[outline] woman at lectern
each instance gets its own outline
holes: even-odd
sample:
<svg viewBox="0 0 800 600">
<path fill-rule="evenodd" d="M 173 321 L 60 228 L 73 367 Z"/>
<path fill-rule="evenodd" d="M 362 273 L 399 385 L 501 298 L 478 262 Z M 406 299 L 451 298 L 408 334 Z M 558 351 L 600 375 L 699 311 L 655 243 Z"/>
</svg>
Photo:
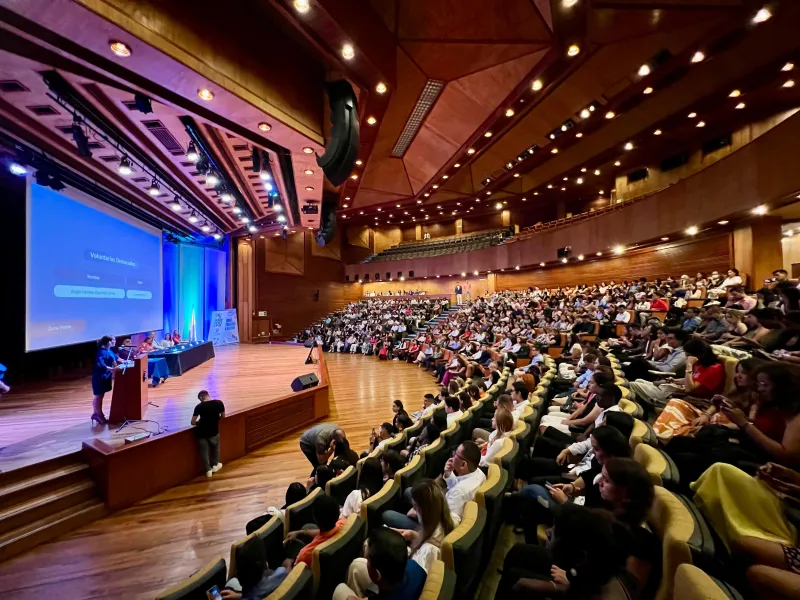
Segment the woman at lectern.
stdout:
<svg viewBox="0 0 800 600">
<path fill-rule="evenodd" d="M 103 401 L 105 393 L 110 392 L 112 388 L 113 372 L 117 365 L 118 358 L 111 348 L 113 342 L 113 338 L 109 336 L 103 336 L 98 343 L 98 350 L 92 372 L 93 408 L 93 413 L 91 417 L 92 423 L 96 422 L 102 425 L 107 424 L 107 420 L 103 413 Z"/>
</svg>

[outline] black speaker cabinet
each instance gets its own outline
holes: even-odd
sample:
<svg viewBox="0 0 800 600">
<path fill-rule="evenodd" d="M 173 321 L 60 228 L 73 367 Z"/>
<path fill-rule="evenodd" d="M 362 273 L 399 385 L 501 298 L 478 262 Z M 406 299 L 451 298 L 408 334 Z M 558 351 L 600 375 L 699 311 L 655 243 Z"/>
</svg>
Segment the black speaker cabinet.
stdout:
<svg viewBox="0 0 800 600">
<path fill-rule="evenodd" d="M 318 377 L 313 373 L 302 375 L 294 379 L 291 385 L 293 391 L 296 392 L 311 388 L 316 387 L 319 383 Z"/>
</svg>

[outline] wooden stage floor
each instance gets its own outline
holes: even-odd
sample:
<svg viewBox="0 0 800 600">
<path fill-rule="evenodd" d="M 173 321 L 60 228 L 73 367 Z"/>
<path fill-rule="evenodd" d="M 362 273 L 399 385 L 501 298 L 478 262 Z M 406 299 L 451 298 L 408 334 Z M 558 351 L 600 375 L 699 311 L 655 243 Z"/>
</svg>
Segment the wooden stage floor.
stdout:
<svg viewBox="0 0 800 600">
<path fill-rule="evenodd" d="M 282 506 L 286 487 L 293 481 L 305 481 L 311 468 L 298 446 L 300 432 L 295 431 L 241 459 L 227 465 L 210 479 L 201 477 L 171 489 L 1 564 L 0 569 L 0 588 L 15 599 L 53 597 L 68 599 L 101 598 L 153 598 L 160 590 L 189 575 L 212 558 L 229 557 L 231 543 L 245 535 L 245 522 L 265 512 L 267 506 Z M 325 354 L 331 388 L 330 419 L 343 426 L 355 450 L 365 449 L 371 427 L 391 418 L 391 400 L 400 398 L 411 411 L 420 408 L 423 394 L 437 390 L 433 378 L 415 366 L 356 355 Z M 250 397 L 266 393 L 266 388 L 286 390 L 272 381 L 271 347 L 242 345 L 239 349 L 260 365 L 237 374 L 233 359 L 223 368 L 222 351 L 212 365 L 203 365 L 183 377 L 204 369 L 206 375 L 197 374 L 197 385 L 213 391 L 231 407 L 237 400 L 233 392 Z M 182 401 L 195 405 L 191 390 Z M 305 371 L 301 368 L 288 376 L 286 387 L 294 376 Z"/>
<path fill-rule="evenodd" d="M 317 365 L 303 365 L 309 349 L 292 345 L 248 345 L 223 346 L 215 349 L 216 358 L 149 390 L 149 400 L 158 406 L 148 406 L 145 418 L 156 422 L 136 425 L 157 432 L 159 425 L 173 431 L 189 427 L 199 390 L 207 389 L 214 398 L 223 399 L 229 414 L 292 393 L 290 385 L 295 376 L 317 369 Z M 94 437 L 104 438 L 127 437 L 141 430 L 130 427 L 116 434 L 117 427 L 94 425 L 90 422 L 92 395 L 90 377 L 79 379 L 19 386 L 0 401 L 0 470 L 4 471 L 80 450 L 82 441 Z M 106 394 L 103 411 L 108 415 L 112 394 Z"/>
</svg>

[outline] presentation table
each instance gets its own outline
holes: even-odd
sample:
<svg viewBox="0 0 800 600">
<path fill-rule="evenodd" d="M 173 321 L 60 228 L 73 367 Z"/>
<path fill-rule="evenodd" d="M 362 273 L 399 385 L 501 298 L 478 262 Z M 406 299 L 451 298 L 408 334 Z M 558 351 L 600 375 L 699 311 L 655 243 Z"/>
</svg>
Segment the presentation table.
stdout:
<svg viewBox="0 0 800 600">
<path fill-rule="evenodd" d="M 165 359 L 170 376 L 180 376 L 185 372 L 215 357 L 214 347 L 211 341 L 204 342 L 182 343 L 170 349 L 160 350 L 155 351 L 148 354 L 148 358 L 161 358 Z"/>
<path fill-rule="evenodd" d="M 158 385 L 162 380 L 166 380 L 170 374 L 166 359 L 162 357 L 148 357 L 148 378 L 152 380 L 153 386 Z"/>
</svg>

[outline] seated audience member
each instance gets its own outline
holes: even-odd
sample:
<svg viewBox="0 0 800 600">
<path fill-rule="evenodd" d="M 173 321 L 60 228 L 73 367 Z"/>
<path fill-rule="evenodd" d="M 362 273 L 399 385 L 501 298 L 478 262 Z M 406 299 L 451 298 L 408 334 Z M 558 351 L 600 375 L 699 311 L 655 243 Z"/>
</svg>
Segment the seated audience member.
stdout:
<svg viewBox="0 0 800 600">
<path fill-rule="evenodd" d="M 783 312 L 787 313 L 800 310 L 800 292 L 795 282 L 784 281 L 778 283 L 774 289 L 780 300 L 780 306 Z"/>
<path fill-rule="evenodd" d="M 494 403 L 495 411 L 502 408 L 513 414 L 514 408 L 512 397 L 507 394 L 501 394 L 495 399 Z M 487 441 L 489 438 L 491 432 L 487 429 L 477 427 L 473 429 L 472 436 L 474 441 L 478 442 Z M 491 423 L 491 419 L 485 419 L 483 418 L 479 420 L 478 425 L 485 427 L 492 427 Z"/>
<path fill-rule="evenodd" d="M 367 458 L 362 465 L 358 477 L 356 489 L 349 493 L 340 511 L 340 518 L 346 518 L 353 514 L 359 514 L 363 502 L 380 491 L 384 484 L 384 476 L 382 464 L 377 458 Z"/>
<path fill-rule="evenodd" d="M 313 549 L 337 534 L 343 521 L 340 521 L 340 507 L 335 499 L 326 495 L 320 495 L 315 500 L 312 506 L 312 514 L 316 525 L 310 526 L 305 526 L 302 530 L 290 532 L 287 536 L 285 542 L 287 557 L 295 557 L 294 565 L 304 563 L 310 568 L 312 564 Z"/>
<path fill-rule="evenodd" d="M 460 404 L 460 409 L 462 413 L 468 411 L 472 406 L 472 398 L 466 390 L 457 394 L 458 399 Z"/>
<path fill-rule="evenodd" d="M 308 480 L 306 485 L 308 493 L 309 493 L 318 488 L 324 492 L 326 487 L 327 482 L 334 478 L 336 476 L 336 472 L 330 467 L 326 465 L 320 465 L 315 471 L 315 472 Z"/>
<path fill-rule="evenodd" d="M 748 415 L 728 399 L 717 395 L 711 400 L 737 429 L 709 425 L 705 426 L 693 437 L 674 437 L 666 447 L 667 452 L 675 462 L 681 476 L 681 481 L 687 484 L 696 480 L 710 466 L 719 462 L 731 464 L 751 473 L 759 465 L 772 462 L 791 468 L 800 467 L 800 393 L 797 369 L 777 363 L 765 363 L 756 370 L 756 396 Z"/>
<path fill-rule="evenodd" d="M 751 537 L 740 540 L 734 550 L 739 564 L 743 564 L 746 568 L 746 577 L 754 598 L 767 600 L 793 600 L 797 598 L 797 592 L 800 587 L 800 548 L 796 545 L 782 544 L 778 542 Z"/>
<path fill-rule="evenodd" d="M 688 333 L 692 333 L 697 330 L 701 323 L 701 319 L 699 315 L 699 309 L 692 307 L 690 307 L 685 310 L 683 322 L 681 324 L 681 328 Z"/>
<path fill-rule="evenodd" d="M 728 332 L 729 327 L 724 318 L 723 313 L 719 306 L 710 306 L 705 312 L 705 318 L 702 327 L 696 333 L 696 335 L 711 343 L 719 340 L 722 335 Z"/>
<path fill-rule="evenodd" d="M 265 514 L 259 516 L 253 519 L 246 524 L 246 533 L 249 535 L 264 525 L 274 516 L 278 517 L 283 522 L 285 519 L 285 509 L 289 506 L 304 499 L 307 495 L 307 491 L 306 486 L 299 482 L 294 482 L 289 485 L 285 494 L 285 501 L 283 506 L 279 508 L 272 506 L 268 507 Z"/>
<path fill-rule="evenodd" d="M 139 354 L 145 354 L 151 352 L 156 349 L 153 344 L 154 338 L 148 335 L 139 346 L 138 351 Z"/>
<path fill-rule="evenodd" d="M 646 360 L 642 358 L 633 359 L 629 364 L 622 366 L 627 380 L 632 381 L 643 379 L 651 381 L 659 377 L 650 373 L 651 370 L 666 373 L 676 373 L 684 367 L 686 362 L 686 356 L 683 346 L 689 336 L 685 331 L 678 329 L 670 329 L 666 335 L 666 345 L 670 348 L 670 352 L 662 359 L 656 360 Z"/>
<path fill-rule="evenodd" d="M 288 559 L 274 570 L 270 568 L 267 562 L 265 546 L 260 539 L 254 537 L 247 540 L 239 549 L 237 553 L 236 576 L 227 582 L 221 593 L 222 600 L 261 600 L 276 590 L 287 576 L 289 571 L 292 567 L 292 560 Z"/>
<path fill-rule="evenodd" d="M 382 467 L 384 482 L 394 478 L 396 472 L 405 466 L 406 462 L 404 458 L 395 450 L 387 450 L 382 453 L 380 457 L 380 462 Z"/>
<path fill-rule="evenodd" d="M 412 414 L 413 420 L 418 420 L 422 418 L 425 418 L 431 415 L 435 409 L 436 399 L 433 394 L 428 393 L 424 395 L 423 400 L 423 408 L 419 411 Z"/>
<path fill-rule="evenodd" d="M 573 383 L 570 391 L 564 392 L 555 396 L 554 402 L 558 403 L 567 402 L 574 397 L 577 399 L 585 399 L 586 395 L 586 390 L 592 377 L 598 366 L 598 355 L 588 351 L 583 358 L 584 372 L 577 377 Z M 564 400 L 561 402 L 557 401 L 560 398 Z"/>
<path fill-rule="evenodd" d="M 328 465 L 335 471 L 337 475 L 341 474 L 348 466 L 356 466 L 360 456 L 350 448 L 349 441 L 345 439 L 343 440 L 334 442 L 334 450 L 333 457 Z"/>
<path fill-rule="evenodd" d="M 471 441 L 465 441 L 459 446 L 454 454 L 446 463 L 442 477 L 447 490 L 445 495 L 455 527 L 460 523 L 466 503 L 473 499 L 478 488 L 482 485 L 486 478 L 485 474 L 478 468 L 481 456 L 480 449 L 477 444 Z M 388 526 L 400 529 L 415 529 L 418 525 L 418 516 L 412 507 L 406 515 L 390 510 L 385 512 L 383 516 L 384 523 Z"/>
<path fill-rule="evenodd" d="M 735 286 L 728 289 L 727 300 L 725 306 L 726 309 L 735 309 L 747 311 L 754 310 L 757 306 L 757 300 L 750 296 L 746 295 L 743 288 L 739 286 Z"/>
<path fill-rule="evenodd" d="M 743 321 L 748 330 L 740 336 L 724 335 L 720 338 L 722 345 L 746 349 L 763 349 L 771 352 L 775 347 L 782 333 L 778 327 L 779 310 L 771 309 L 755 309 L 750 311 L 744 316 Z"/>
<path fill-rule="evenodd" d="M 661 441 L 666 443 L 674 437 L 695 435 L 702 427 L 708 424 L 734 427 L 721 411 L 721 405 L 713 404 L 707 394 L 698 398 L 672 398 L 653 424 L 653 429 Z M 734 406 L 741 408 L 745 413 L 749 413 L 754 400 L 756 384 L 755 371 L 764 362 L 758 359 L 749 358 L 737 362 L 734 381 L 737 389 L 728 398 Z M 690 393 L 689 396 L 697 396 L 697 393 Z M 721 390 L 711 396 L 719 394 Z"/>
<path fill-rule="evenodd" d="M 391 423 L 385 422 L 378 428 L 373 428 L 370 437 L 369 449 L 366 454 L 380 447 L 383 448 L 386 442 L 394 436 L 398 432 Z M 366 455 L 363 452 L 362 456 Z"/>
<path fill-rule="evenodd" d="M 737 269 L 729 269 L 727 272 L 727 277 L 722 281 L 715 280 L 715 273 L 718 278 L 719 276 L 716 271 L 712 273 L 711 280 L 711 287 L 708 291 L 708 297 L 714 299 L 729 292 L 730 288 L 741 286 L 743 281 Z"/>
<path fill-rule="evenodd" d="M 511 412 L 503 408 L 500 408 L 495 411 L 492 421 L 493 430 L 490 434 L 487 441 L 481 445 L 481 457 L 479 467 L 486 467 L 493 462 L 494 458 L 503 448 L 505 439 L 514 428 L 514 420 Z"/>
<path fill-rule="evenodd" d="M 511 399 L 513 403 L 513 407 L 512 416 L 515 424 L 521 417 L 526 407 L 531 406 L 529 399 L 530 393 L 526 385 L 521 382 L 517 382 L 512 385 Z"/>
<path fill-rule="evenodd" d="M 626 591 L 620 577 L 625 567 L 631 541 L 624 525 L 620 524 L 606 511 L 590 509 L 575 505 L 570 505 L 558 513 L 551 534 L 551 542 L 547 547 L 531 544 L 517 544 L 507 554 L 503 564 L 502 577 L 495 595 L 495 600 L 517 600 L 553 598 L 565 598 L 586 599 L 605 598 L 614 599 L 626 597 Z"/>
<path fill-rule="evenodd" d="M 445 537 L 454 529 L 449 507 L 442 488 L 434 480 L 424 479 L 414 486 L 411 493 L 412 507 L 419 517 L 419 526 L 412 530 L 398 530 L 409 545 L 409 551 L 411 559 L 417 562 L 427 573 L 435 560 L 440 559 L 440 549 Z"/>
<path fill-rule="evenodd" d="M 458 398 L 452 396 L 448 396 L 444 399 L 445 405 L 446 418 L 447 422 L 447 427 L 450 427 L 457 419 L 463 415 L 463 411 L 461 409 L 460 402 Z"/>
<path fill-rule="evenodd" d="M 333 600 L 347 600 L 368 598 L 378 600 L 416 600 L 421 595 L 426 579 L 426 571 L 415 561 L 409 559 L 406 543 L 401 533 L 385 528 L 376 528 L 370 533 L 366 543 L 366 558 L 356 558 L 348 569 L 346 583 L 339 584 L 334 592 Z"/>
<path fill-rule="evenodd" d="M 395 400 L 392 402 L 393 422 L 394 427 L 399 429 L 397 425 L 397 420 L 399 416 L 404 415 L 408 416 L 408 414 L 404 408 L 403 404 L 401 400 Z"/>
<path fill-rule="evenodd" d="M 683 379 L 669 378 L 655 383 L 642 379 L 630 382 L 630 389 L 641 402 L 652 407 L 664 407 L 672 394 L 679 393 L 697 398 L 709 400 L 715 395 L 720 393 L 724 390 L 725 378 L 725 367 L 716 356 L 708 343 L 700 339 L 694 338 L 687 341 L 683 347 L 686 356 L 685 373 Z"/>
<path fill-rule="evenodd" d="M 438 426 L 432 422 L 428 422 L 417 437 L 411 439 L 407 448 L 400 451 L 401 456 L 405 457 L 407 462 L 410 462 L 420 451 L 439 438 L 441 432 Z"/>
<path fill-rule="evenodd" d="M 471 384 L 467 388 L 467 392 L 468 392 L 473 403 L 481 401 L 481 389 L 476 385 Z"/>
<path fill-rule="evenodd" d="M 394 421 L 394 425 L 398 433 L 402 432 L 407 428 L 413 425 L 413 422 L 410 416 L 406 413 L 401 413 L 403 414 L 396 415 Z"/>
<path fill-rule="evenodd" d="M 572 412 L 564 412 L 556 407 L 551 407 L 551 411 L 542 417 L 540 424 L 540 431 L 545 432 L 549 426 L 565 434 L 569 435 L 572 427 L 577 428 L 584 428 L 593 423 L 602 410 L 596 403 L 596 395 L 603 385 L 613 384 L 614 380 L 613 371 L 608 367 L 599 367 L 590 380 L 586 399 L 573 403 L 569 410 Z"/>
</svg>

